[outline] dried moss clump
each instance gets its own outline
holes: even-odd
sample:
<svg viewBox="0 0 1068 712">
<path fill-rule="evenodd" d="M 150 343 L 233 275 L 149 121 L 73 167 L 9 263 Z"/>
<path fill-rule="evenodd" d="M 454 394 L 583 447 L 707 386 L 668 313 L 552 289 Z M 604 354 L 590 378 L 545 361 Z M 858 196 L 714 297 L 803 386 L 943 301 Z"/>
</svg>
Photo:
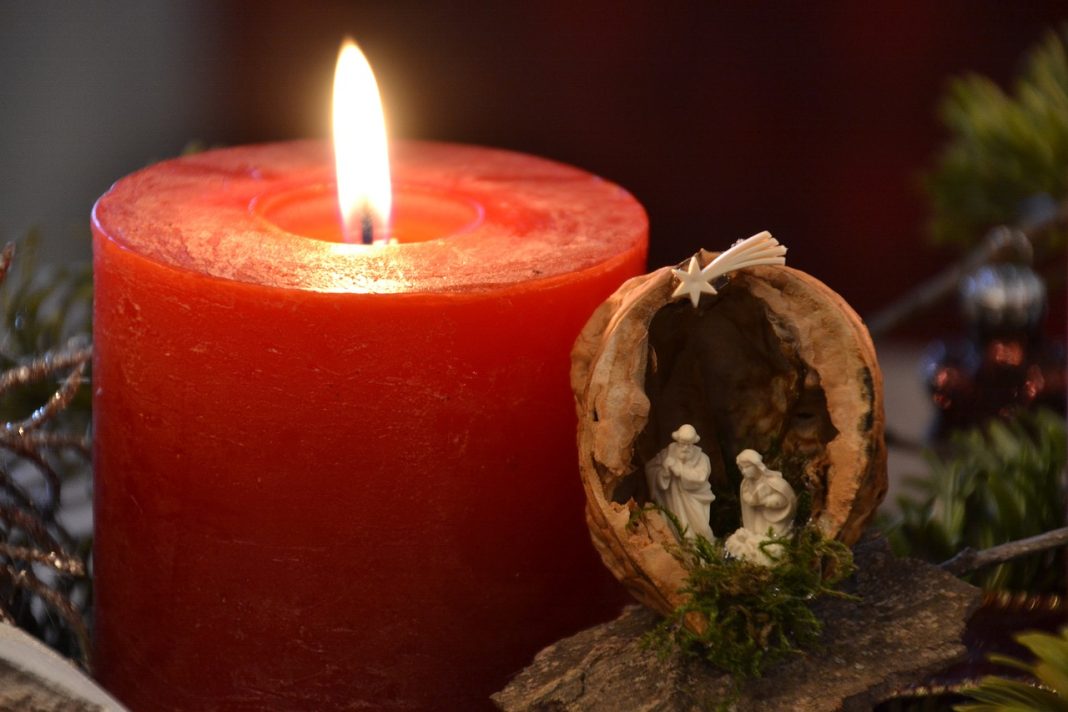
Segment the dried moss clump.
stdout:
<svg viewBox="0 0 1068 712">
<path fill-rule="evenodd" d="M 683 592 L 687 600 L 647 635 L 645 643 L 665 656 L 676 650 L 702 659 L 740 680 L 761 676 L 768 666 L 811 647 L 819 640 L 823 625 L 809 606 L 821 595 L 846 596 L 835 587 L 854 572 L 852 551 L 841 542 L 824 538 L 815 526 L 808 525 L 788 537 L 768 541 L 784 545 L 782 557 L 776 567 L 768 568 L 740 560 L 724 558 L 723 544 L 699 538 L 684 540 L 677 553 L 689 572 Z"/>
</svg>

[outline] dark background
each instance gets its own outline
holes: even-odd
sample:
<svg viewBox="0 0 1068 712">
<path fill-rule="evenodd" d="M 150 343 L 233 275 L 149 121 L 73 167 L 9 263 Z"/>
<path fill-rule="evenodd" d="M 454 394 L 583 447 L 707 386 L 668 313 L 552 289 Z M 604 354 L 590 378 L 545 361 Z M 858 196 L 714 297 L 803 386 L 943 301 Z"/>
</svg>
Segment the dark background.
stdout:
<svg viewBox="0 0 1068 712">
<path fill-rule="evenodd" d="M 85 223 L 92 199 L 123 173 L 178 152 L 190 139 L 229 145 L 327 134 L 332 69 L 341 37 L 349 33 L 360 43 L 379 76 L 392 135 L 485 144 L 539 154 L 583 167 L 626 186 L 648 208 L 652 227 L 650 263 L 655 266 L 683 259 L 699 247 L 722 248 L 737 238 L 768 228 L 791 248 L 789 262 L 829 282 L 863 313 L 870 313 L 943 264 L 951 254 L 930 249 L 922 232 L 927 210 L 918 182 L 944 137 L 936 119 L 936 102 L 949 76 L 973 69 L 1005 83 L 1017 68 L 1023 51 L 1068 15 L 1067 3 L 986 1 L 769 3 L 643 2 L 432 3 L 428 2 L 229 2 L 0 3 L 0 229 L 7 238 L 35 224 L 44 227 L 53 256 L 73 260 L 88 255 Z"/>
</svg>

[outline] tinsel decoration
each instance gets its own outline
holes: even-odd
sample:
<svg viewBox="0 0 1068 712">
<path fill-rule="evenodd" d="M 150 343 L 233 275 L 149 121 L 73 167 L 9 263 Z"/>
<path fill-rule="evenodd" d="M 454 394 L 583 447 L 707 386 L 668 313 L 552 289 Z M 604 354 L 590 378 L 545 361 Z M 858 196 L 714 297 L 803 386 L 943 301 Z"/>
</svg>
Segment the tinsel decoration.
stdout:
<svg viewBox="0 0 1068 712">
<path fill-rule="evenodd" d="M 69 337 L 62 346 L 31 357 L 12 355 L 11 341 L 26 341 L 21 337 L 12 337 L 11 332 L 23 326 L 27 315 L 35 317 L 51 288 L 44 288 L 29 309 L 8 320 L 3 359 L 8 368 L 0 373 L 0 468 L 0 620 L 15 624 L 88 667 L 89 629 L 85 614 L 89 601 L 89 586 L 85 558 L 88 547 L 75 541 L 59 517 L 64 476 L 73 471 L 86 471 L 90 453 L 89 438 L 85 428 L 73 432 L 62 417 L 87 381 L 92 349 L 87 335 Z M 12 418 L 12 402 L 25 397 L 27 392 L 47 393 L 35 402 L 32 413 Z M 0 281 L 8 294 L 12 291 L 7 281 L 16 247 L 10 243 L 0 253 Z M 19 296 L 28 296 L 27 279 L 14 290 Z"/>
</svg>

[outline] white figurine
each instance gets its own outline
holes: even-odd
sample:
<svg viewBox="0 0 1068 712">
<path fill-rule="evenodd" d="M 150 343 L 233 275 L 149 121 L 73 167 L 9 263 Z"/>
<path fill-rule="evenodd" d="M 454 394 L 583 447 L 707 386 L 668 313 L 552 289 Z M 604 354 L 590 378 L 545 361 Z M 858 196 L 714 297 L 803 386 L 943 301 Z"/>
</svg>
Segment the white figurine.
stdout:
<svg viewBox="0 0 1068 712">
<path fill-rule="evenodd" d="M 763 551 L 760 545 L 772 537 L 782 537 L 791 531 L 797 504 L 797 497 L 792 487 L 778 471 L 771 470 L 764 465 L 761 454 L 753 450 L 745 449 L 737 456 L 736 461 L 743 476 L 740 491 L 742 522 L 743 526 L 727 539 L 724 546 L 730 555 L 770 567 L 781 553 L 781 545 L 776 544 L 765 546 Z"/>
<path fill-rule="evenodd" d="M 659 505 L 674 514 L 685 529 L 685 535 L 690 538 L 699 535 L 710 541 L 715 539 L 710 527 L 710 505 L 715 499 L 709 483 L 711 468 L 709 457 L 695 444 L 701 440 L 692 425 L 684 424 L 672 434 L 673 442 L 646 463 L 645 469 L 651 497 Z"/>
</svg>

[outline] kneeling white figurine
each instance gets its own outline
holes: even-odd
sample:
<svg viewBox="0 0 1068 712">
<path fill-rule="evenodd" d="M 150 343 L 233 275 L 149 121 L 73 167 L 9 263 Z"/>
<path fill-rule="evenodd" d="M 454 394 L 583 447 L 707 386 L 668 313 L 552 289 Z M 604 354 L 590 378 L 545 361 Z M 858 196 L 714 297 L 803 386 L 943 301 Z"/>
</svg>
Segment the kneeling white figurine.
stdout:
<svg viewBox="0 0 1068 712">
<path fill-rule="evenodd" d="M 715 540 L 710 525 L 710 505 L 715 499 L 709 483 L 711 468 L 709 457 L 696 445 L 701 439 L 692 426 L 686 423 L 672 434 L 673 442 L 646 463 L 645 469 L 651 498 L 659 505 L 674 514 L 685 529 L 686 537 L 702 536 L 711 541 Z"/>
<path fill-rule="evenodd" d="M 782 537 L 791 531 L 797 504 L 797 497 L 792 487 L 778 471 L 771 470 L 764 465 L 761 454 L 747 448 L 737 456 L 736 461 L 743 477 L 740 489 L 741 513 L 743 526 L 726 540 L 725 547 L 729 554 L 760 565 L 773 566 L 781 555 L 782 547 L 778 544 L 767 545 L 762 549 L 760 545 L 773 537 Z"/>
</svg>

